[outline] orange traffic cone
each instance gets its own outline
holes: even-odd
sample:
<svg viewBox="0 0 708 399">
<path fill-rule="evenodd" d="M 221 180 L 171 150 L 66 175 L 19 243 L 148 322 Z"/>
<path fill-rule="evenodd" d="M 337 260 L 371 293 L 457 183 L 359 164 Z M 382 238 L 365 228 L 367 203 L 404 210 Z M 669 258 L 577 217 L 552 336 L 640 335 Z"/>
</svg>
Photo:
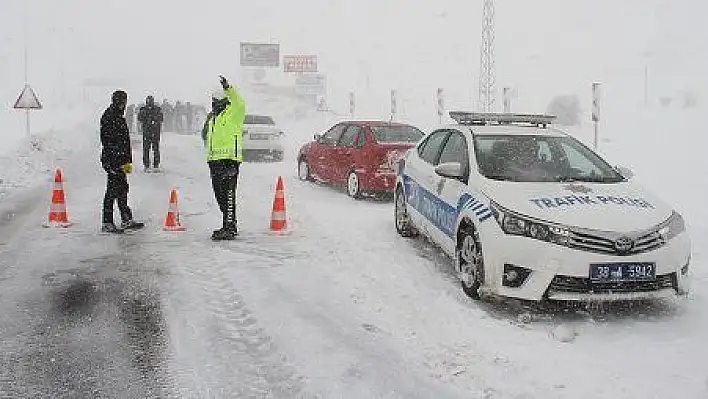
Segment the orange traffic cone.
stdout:
<svg viewBox="0 0 708 399">
<path fill-rule="evenodd" d="M 47 227 L 61 227 L 65 228 L 70 226 L 74 223 L 69 222 L 66 208 L 65 197 L 63 186 L 63 177 L 60 169 L 56 169 L 53 189 L 49 213 L 47 222 L 42 226 Z"/>
<path fill-rule="evenodd" d="M 180 220 L 180 215 L 178 206 L 177 193 L 177 189 L 172 189 L 170 195 L 168 211 L 163 229 L 163 230 L 168 231 L 185 231 L 186 229 L 181 225 Z"/>
<path fill-rule="evenodd" d="M 270 228 L 271 232 L 280 233 L 285 232 L 287 227 L 287 221 L 285 203 L 284 189 L 282 175 L 278 178 L 275 195 L 273 204 L 271 222 Z"/>
</svg>

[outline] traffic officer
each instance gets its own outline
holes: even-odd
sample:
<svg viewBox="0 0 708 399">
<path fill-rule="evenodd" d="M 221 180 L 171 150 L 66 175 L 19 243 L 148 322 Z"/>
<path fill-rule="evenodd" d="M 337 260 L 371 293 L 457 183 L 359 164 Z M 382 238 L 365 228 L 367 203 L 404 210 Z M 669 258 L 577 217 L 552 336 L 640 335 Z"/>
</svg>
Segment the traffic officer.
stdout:
<svg viewBox="0 0 708 399">
<path fill-rule="evenodd" d="M 236 191 L 240 165 L 243 161 L 242 142 L 242 130 L 246 112 L 245 102 L 241 95 L 229 83 L 226 78 L 220 76 L 221 87 L 212 93 L 212 110 L 208 115 L 202 131 L 202 136 L 206 149 L 212 184 L 214 194 L 222 214 L 222 228 L 213 232 L 212 240 L 234 240 L 237 234 L 236 209 Z"/>
</svg>

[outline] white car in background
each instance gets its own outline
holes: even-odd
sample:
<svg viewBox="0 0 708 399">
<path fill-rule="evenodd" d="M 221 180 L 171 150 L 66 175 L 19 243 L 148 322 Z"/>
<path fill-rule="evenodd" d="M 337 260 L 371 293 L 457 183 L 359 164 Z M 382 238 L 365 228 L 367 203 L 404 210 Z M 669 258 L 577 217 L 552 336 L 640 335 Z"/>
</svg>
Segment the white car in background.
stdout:
<svg viewBox="0 0 708 399">
<path fill-rule="evenodd" d="M 276 124 L 272 117 L 263 115 L 259 115 L 247 114 L 244 121 L 242 138 L 244 160 L 265 160 L 282 161 L 284 152 L 284 142 L 283 144 L 284 133 Z"/>
<path fill-rule="evenodd" d="M 593 151 L 569 135 L 549 126 L 555 117 L 539 115 L 484 114 L 450 112 L 458 123 L 434 130 L 409 151 L 399 165 L 395 196 L 395 227 L 402 236 L 425 235 L 452 257 L 464 291 L 475 300 L 483 293 L 530 300 L 599 301 L 649 299 L 675 296 L 687 293 L 691 247 L 682 216 L 656 197 L 630 181 L 632 173 L 622 167 L 614 168 Z"/>
</svg>

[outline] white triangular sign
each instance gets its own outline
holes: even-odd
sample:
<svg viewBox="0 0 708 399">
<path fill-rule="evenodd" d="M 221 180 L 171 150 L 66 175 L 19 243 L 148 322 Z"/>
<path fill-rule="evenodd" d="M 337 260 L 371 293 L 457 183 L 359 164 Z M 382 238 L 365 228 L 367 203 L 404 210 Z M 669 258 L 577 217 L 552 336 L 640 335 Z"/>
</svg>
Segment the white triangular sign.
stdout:
<svg viewBox="0 0 708 399">
<path fill-rule="evenodd" d="M 15 103 L 14 106 L 15 109 L 42 109 L 42 106 L 38 98 L 33 90 L 29 85 L 25 85 L 25 86 L 19 97 Z"/>
</svg>

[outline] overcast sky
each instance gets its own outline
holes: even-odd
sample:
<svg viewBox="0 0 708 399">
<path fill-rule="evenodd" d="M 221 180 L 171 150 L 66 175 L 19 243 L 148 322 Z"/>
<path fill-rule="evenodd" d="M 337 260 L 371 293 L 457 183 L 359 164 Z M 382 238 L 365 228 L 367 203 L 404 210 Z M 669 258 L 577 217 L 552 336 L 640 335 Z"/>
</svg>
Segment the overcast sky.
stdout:
<svg viewBox="0 0 708 399">
<path fill-rule="evenodd" d="M 332 102 L 345 101 L 347 90 L 357 91 L 370 102 L 379 97 L 385 109 L 389 89 L 397 88 L 406 102 L 431 102 L 435 87 L 443 86 L 448 94 L 448 103 L 468 107 L 477 97 L 482 0 L 259 0 L 254 2 L 226 0 L 1 0 L 0 5 L 0 94 L 4 104 L 12 104 L 23 82 L 23 45 L 25 41 L 25 19 L 29 33 L 30 81 L 49 105 L 77 96 L 86 80 L 102 80 L 128 90 L 131 98 L 142 99 L 148 93 L 159 98 L 205 99 L 219 72 L 239 81 L 238 53 L 240 41 L 281 43 L 282 54 L 318 54 L 321 71 L 327 75 Z M 552 96 L 565 93 L 589 94 L 589 85 L 595 80 L 604 82 L 607 90 L 642 99 L 644 52 L 651 56 L 652 73 L 663 78 L 652 82 L 658 91 L 691 85 L 706 89 L 706 48 L 708 3 L 704 0 L 498 0 L 496 8 L 496 54 L 498 87 L 511 86 L 518 90 L 517 104 L 531 111 L 542 111 Z"/>
</svg>

